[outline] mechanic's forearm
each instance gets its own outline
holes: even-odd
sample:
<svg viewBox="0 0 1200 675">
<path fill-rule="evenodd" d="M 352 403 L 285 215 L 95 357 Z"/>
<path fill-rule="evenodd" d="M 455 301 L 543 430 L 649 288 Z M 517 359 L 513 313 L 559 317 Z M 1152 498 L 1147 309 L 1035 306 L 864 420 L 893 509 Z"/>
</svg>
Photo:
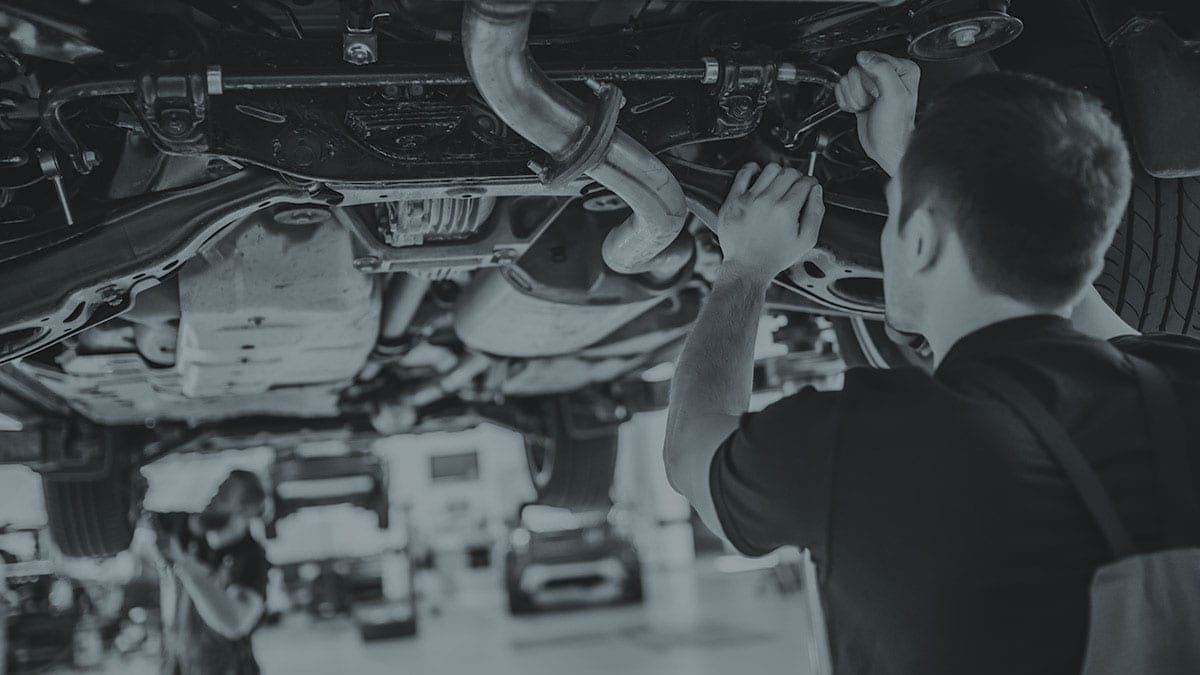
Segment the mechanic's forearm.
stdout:
<svg viewBox="0 0 1200 675">
<path fill-rule="evenodd" d="M 747 411 L 752 390 L 753 356 L 758 328 L 765 300 L 765 292 L 771 280 L 769 275 L 746 266 L 726 263 L 720 268 L 711 292 L 694 325 L 676 365 L 670 400 L 667 448 L 675 430 L 690 417 L 708 414 L 739 415 Z"/>
<path fill-rule="evenodd" d="M 224 586 L 213 579 L 210 570 L 198 561 L 186 556 L 175 562 L 173 568 L 201 618 L 208 626 L 221 635 L 230 639 L 235 639 L 246 634 L 253 623 L 246 615 L 245 610 L 229 594 Z"/>
</svg>

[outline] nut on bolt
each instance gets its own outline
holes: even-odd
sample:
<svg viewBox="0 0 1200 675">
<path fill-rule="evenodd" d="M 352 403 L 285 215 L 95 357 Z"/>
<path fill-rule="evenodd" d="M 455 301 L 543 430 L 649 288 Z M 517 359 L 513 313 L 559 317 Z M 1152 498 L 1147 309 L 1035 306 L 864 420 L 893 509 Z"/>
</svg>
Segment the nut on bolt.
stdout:
<svg viewBox="0 0 1200 675">
<path fill-rule="evenodd" d="M 719 81 L 720 69 L 720 63 L 718 59 L 714 57 L 703 57 L 703 63 L 705 71 L 700 83 L 708 85 L 715 84 Z"/>
<path fill-rule="evenodd" d="M 111 306 L 115 306 L 120 305 L 123 299 L 119 290 L 114 286 L 109 285 L 103 288 L 98 291 L 99 300 Z"/>
<path fill-rule="evenodd" d="M 509 248 L 496 248 L 493 253 L 493 261 L 500 265 L 507 265 L 516 261 L 521 256 L 517 250 Z"/>
</svg>

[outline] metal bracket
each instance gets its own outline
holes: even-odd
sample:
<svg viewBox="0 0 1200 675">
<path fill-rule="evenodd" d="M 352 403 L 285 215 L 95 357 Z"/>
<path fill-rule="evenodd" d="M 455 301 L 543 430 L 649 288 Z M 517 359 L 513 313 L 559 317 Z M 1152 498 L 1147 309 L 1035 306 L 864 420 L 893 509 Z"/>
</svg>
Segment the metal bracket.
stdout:
<svg viewBox="0 0 1200 675">
<path fill-rule="evenodd" d="M 208 73 L 197 70 L 189 73 L 144 73 L 139 77 L 136 94 L 139 111 L 149 127 L 169 151 L 202 151 L 207 149 L 207 141 L 202 126 L 207 116 L 208 102 Z"/>
<path fill-rule="evenodd" d="M 546 166 L 532 161 L 530 166 L 543 184 L 549 187 L 561 187 L 579 178 L 602 162 L 614 138 L 619 113 L 625 102 L 623 94 L 619 88 L 613 85 L 588 79 L 586 83 L 598 97 L 600 103 L 591 111 L 591 116 L 578 138 L 561 161 L 549 162 Z"/>
<path fill-rule="evenodd" d="M 350 64 L 358 66 L 367 65 L 377 62 L 379 57 L 379 47 L 376 23 L 391 21 L 391 15 L 385 12 L 377 13 L 369 16 L 361 15 L 355 12 L 351 12 L 348 18 L 343 35 L 343 60 Z"/>
<path fill-rule="evenodd" d="M 726 51 L 720 58 L 720 75 L 716 84 L 717 112 L 710 131 L 718 136 L 725 137 L 741 136 L 753 130 L 761 119 L 762 113 L 777 78 L 779 66 L 764 55 L 757 55 L 746 52 Z"/>
</svg>

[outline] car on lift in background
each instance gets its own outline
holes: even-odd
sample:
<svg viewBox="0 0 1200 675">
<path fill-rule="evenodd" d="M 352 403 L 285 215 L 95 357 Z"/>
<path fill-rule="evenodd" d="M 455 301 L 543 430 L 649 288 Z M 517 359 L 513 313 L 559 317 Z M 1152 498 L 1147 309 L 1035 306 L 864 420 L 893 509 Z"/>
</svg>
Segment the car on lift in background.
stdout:
<svg viewBox="0 0 1200 675">
<path fill-rule="evenodd" d="M 513 615 L 523 615 L 546 609 L 617 603 L 641 603 L 644 595 L 639 556 L 622 513 L 614 508 L 581 512 L 536 504 L 527 504 L 521 508 L 510 534 L 503 570 L 509 612 Z"/>
<path fill-rule="evenodd" d="M 324 434 L 379 435 L 462 429 L 489 420 L 525 434 L 539 502 L 580 511 L 602 507 L 611 484 L 617 426 L 635 412 L 665 405 L 642 375 L 674 360 L 709 289 L 720 255 L 714 216 L 740 164 L 775 161 L 813 172 L 823 185 L 827 211 L 817 248 L 774 281 L 765 311 L 788 322 L 782 342 L 792 352 L 813 351 L 816 316 L 833 320 L 846 358 L 881 366 L 923 364 L 919 344 L 894 344 L 884 334 L 879 238 L 886 211 L 883 173 L 862 151 L 853 117 L 837 113 L 831 90 L 862 48 L 918 59 L 923 100 L 961 78 L 996 66 L 1040 73 L 1097 94 L 1123 122 L 1139 163 L 1133 200 L 1096 286 L 1125 319 L 1142 330 L 1200 332 L 1200 48 L 1200 11 L 1192 0 L 1042 0 L 1010 4 L 1007 0 L 876 0 L 864 2 L 533 2 L 529 0 L 129 0 L 119 3 L 0 0 L 0 414 L 0 461 L 30 464 L 42 474 L 51 534 L 69 556 L 103 556 L 127 547 L 140 510 L 137 468 L 163 454 L 212 446 L 241 447 Z"/>
<path fill-rule="evenodd" d="M 43 672 L 50 668 L 92 665 L 103 651 L 99 622 L 85 610 L 86 596 L 77 584 L 57 571 L 47 554 L 44 530 L 37 528 L 16 528 L 0 527 L 0 632 L 1 657 L 0 672 L 14 674 Z"/>
<path fill-rule="evenodd" d="M 267 555 L 285 595 L 283 604 L 272 602 L 271 613 L 298 608 L 319 619 L 349 616 L 365 641 L 416 635 L 418 622 L 407 519 L 391 517 L 386 462 L 366 450 L 347 450 L 333 454 L 280 453 L 269 468 L 274 514 L 268 530 Z"/>
</svg>

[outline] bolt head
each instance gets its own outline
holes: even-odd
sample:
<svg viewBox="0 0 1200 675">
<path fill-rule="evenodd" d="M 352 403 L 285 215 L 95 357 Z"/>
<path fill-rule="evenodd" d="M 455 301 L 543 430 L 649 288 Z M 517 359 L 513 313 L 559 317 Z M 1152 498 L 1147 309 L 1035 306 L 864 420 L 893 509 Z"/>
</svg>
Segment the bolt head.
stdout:
<svg viewBox="0 0 1200 675">
<path fill-rule="evenodd" d="M 364 272 L 370 272 L 378 269 L 381 261 L 377 256 L 363 256 L 354 259 L 353 264 L 356 270 Z"/>
<path fill-rule="evenodd" d="M 181 110 L 166 110 L 161 115 L 161 128 L 163 133 L 168 136 L 175 137 L 185 136 L 192 129 L 192 120 L 189 112 Z"/>
<path fill-rule="evenodd" d="M 355 43 L 347 46 L 344 53 L 345 60 L 354 65 L 366 65 L 372 63 L 376 60 L 376 55 L 367 45 L 360 43 Z"/>
<path fill-rule="evenodd" d="M 974 45 L 982 31 L 981 27 L 977 24 L 973 23 L 969 23 L 957 26 L 950 30 L 949 36 L 958 48 L 966 48 Z"/>
</svg>

